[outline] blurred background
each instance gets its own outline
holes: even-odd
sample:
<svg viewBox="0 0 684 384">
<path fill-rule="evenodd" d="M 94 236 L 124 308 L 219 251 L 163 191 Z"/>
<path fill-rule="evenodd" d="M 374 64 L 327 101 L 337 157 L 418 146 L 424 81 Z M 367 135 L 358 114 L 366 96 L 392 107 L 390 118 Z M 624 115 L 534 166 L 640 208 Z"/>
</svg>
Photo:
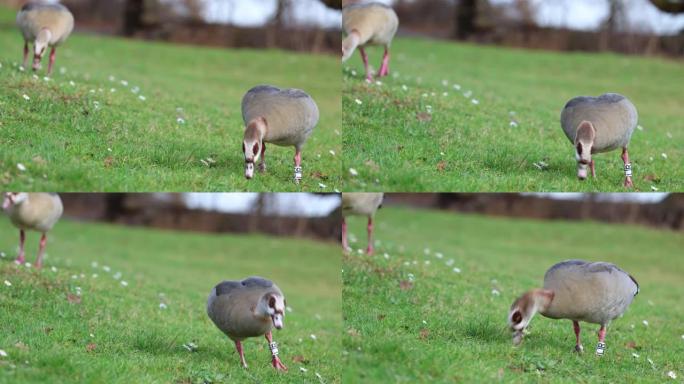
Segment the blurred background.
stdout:
<svg viewBox="0 0 684 384">
<path fill-rule="evenodd" d="M 400 35 L 464 40 L 481 43 L 520 47 L 568 51 L 612 51 L 631 54 L 655 54 L 677 56 L 684 54 L 684 0 L 377 0 L 394 7 L 400 19 Z M 344 0 L 344 5 L 366 1 L 362 0 Z"/>
<path fill-rule="evenodd" d="M 515 193 L 497 193 L 465 194 L 457 193 L 415 194 L 393 193 L 385 195 L 383 206 L 407 206 L 463 212 L 486 215 L 547 220 L 590 220 L 611 223 L 636 224 L 684 232 L 684 194 L 646 193 L 607 193 L 603 194 L 581 193 L 519 194 Z"/>
<path fill-rule="evenodd" d="M 231 47 L 276 48 L 303 51 L 338 53 L 340 49 L 341 9 L 341 0 L 64 0 L 60 2 L 69 8 L 77 21 L 76 26 L 77 31 L 111 35 L 121 35 L 131 37 L 190 44 Z M 0 4 L 20 8 L 27 0 L 0 0 Z"/>
<path fill-rule="evenodd" d="M 270 235 L 304 237 L 322 240 L 338 240 L 341 229 L 340 197 L 336 194 L 280 193 L 189 193 L 181 194 L 161 193 L 143 194 L 70 193 L 60 194 L 65 208 L 64 216 L 74 220 L 108 222 L 117 224 L 149 227 L 174 230 L 221 233 L 262 233 Z"/>
</svg>

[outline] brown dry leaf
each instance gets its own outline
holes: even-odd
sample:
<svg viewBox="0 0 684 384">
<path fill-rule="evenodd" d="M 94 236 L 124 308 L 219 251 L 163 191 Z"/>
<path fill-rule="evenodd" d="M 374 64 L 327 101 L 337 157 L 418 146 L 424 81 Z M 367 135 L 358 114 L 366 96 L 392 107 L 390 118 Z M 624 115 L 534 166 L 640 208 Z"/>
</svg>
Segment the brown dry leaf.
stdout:
<svg viewBox="0 0 684 384">
<path fill-rule="evenodd" d="M 646 181 L 653 182 L 659 182 L 660 180 L 661 179 L 654 174 L 648 174 L 644 176 L 644 180 Z"/>
<path fill-rule="evenodd" d="M 47 161 L 40 156 L 36 156 L 32 159 L 35 164 L 40 165 L 46 165 L 47 163 Z"/>
<path fill-rule="evenodd" d="M 397 151 L 402 151 L 404 148 L 404 146 L 402 145 L 398 145 L 397 147 Z"/>
<path fill-rule="evenodd" d="M 347 332 L 350 336 L 354 337 L 358 337 L 361 336 L 360 332 L 357 330 L 353 328 L 350 328 Z"/>
<path fill-rule="evenodd" d="M 75 304 L 79 304 L 81 301 L 81 297 L 74 294 L 69 293 L 68 295 L 67 293 L 67 299 L 69 303 Z"/>
<path fill-rule="evenodd" d="M 366 166 L 376 172 L 380 170 L 380 168 L 375 162 L 371 160 L 367 160 L 365 163 Z"/>
<path fill-rule="evenodd" d="M 384 320 L 386 316 L 385 314 L 381 314 L 377 316 L 377 319 L 380 321 Z"/>
<path fill-rule="evenodd" d="M 626 343 L 625 346 L 630 349 L 636 349 L 637 346 L 635 341 L 630 341 Z"/>
<path fill-rule="evenodd" d="M 95 343 L 89 343 L 88 345 L 87 343 L 86 350 L 89 352 L 91 352 L 95 350 L 97 346 Z"/>
<path fill-rule="evenodd" d="M 308 361 L 304 358 L 305 357 L 301 355 L 297 355 L 292 358 L 292 359 L 294 362 L 301 363 L 305 363 Z"/>
<path fill-rule="evenodd" d="M 401 280 L 403 281 L 400 281 L 400 288 L 403 290 L 409 290 L 413 288 L 413 283 L 409 281 L 405 280 Z"/>
<path fill-rule="evenodd" d="M 5 172 L 0 179 L 0 182 L 5 185 L 10 183 L 12 180 L 12 178 L 9 172 Z"/>
<path fill-rule="evenodd" d="M 426 340 L 428 337 L 430 333 L 431 332 L 427 329 L 424 328 L 420 330 L 420 339 L 422 340 Z"/>
<path fill-rule="evenodd" d="M 420 112 L 416 114 L 416 119 L 421 122 L 427 122 L 431 121 L 432 117 L 432 115 L 428 113 L 424 112 Z"/>
<path fill-rule="evenodd" d="M 45 329 L 44 327 L 44 331 L 48 336 L 51 333 L 54 328 L 50 327 L 46 327 Z"/>
<path fill-rule="evenodd" d="M 29 349 L 29 347 L 25 344 L 23 342 L 19 341 L 14 346 L 18 349 L 22 350 L 23 351 L 28 351 Z"/>
<path fill-rule="evenodd" d="M 447 165 L 448 164 L 444 161 L 440 161 L 437 165 L 437 170 L 440 172 L 444 172 Z"/>
<path fill-rule="evenodd" d="M 328 178 L 328 176 L 327 175 L 322 173 L 319 171 L 314 171 L 312 174 L 313 177 L 319 179 L 323 180 L 327 180 Z"/>
<path fill-rule="evenodd" d="M 114 161 L 113 157 L 111 156 L 107 156 L 109 157 L 105 158 L 104 163 L 105 168 L 110 168 L 112 165 Z"/>
</svg>

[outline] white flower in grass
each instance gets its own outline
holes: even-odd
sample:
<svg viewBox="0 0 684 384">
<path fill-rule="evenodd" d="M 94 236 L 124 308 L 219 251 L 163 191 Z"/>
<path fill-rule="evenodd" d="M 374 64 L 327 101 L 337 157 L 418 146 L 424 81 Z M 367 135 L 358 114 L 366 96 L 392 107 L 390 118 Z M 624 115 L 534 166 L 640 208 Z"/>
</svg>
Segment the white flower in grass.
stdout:
<svg viewBox="0 0 684 384">
<path fill-rule="evenodd" d="M 95 273 L 90 276 L 93 278 L 98 278 L 98 274 Z"/>
<path fill-rule="evenodd" d="M 299 366 L 301 372 L 305 373 L 308 372 L 308 369 L 305 368 L 300 366 L 300 368 Z"/>
<path fill-rule="evenodd" d="M 290 306 L 287 306 L 286 309 L 287 312 L 291 313 L 293 310 Z"/>
<path fill-rule="evenodd" d="M 92 338 L 93 338 L 96 336 L 92 333 L 91 333 L 88 335 Z"/>
<path fill-rule="evenodd" d="M 333 150 L 329 150 L 330 155 L 335 156 L 336 154 L 337 153 Z"/>
<path fill-rule="evenodd" d="M 106 265 L 101 268 L 106 272 L 110 272 L 111 270 L 112 269 L 108 266 Z"/>
<path fill-rule="evenodd" d="M 120 272 L 116 272 L 113 276 L 113 277 L 115 280 L 119 280 L 122 276 L 122 273 Z"/>
<path fill-rule="evenodd" d="M 122 80 L 121 79 L 121 83 L 120 81 L 121 85 L 123 85 L 125 87 L 129 86 L 128 85 L 128 81 Z"/>
<path fill-rule="evenodd" d="M 43 80 L 47 82 L 50 81 L 50 78 L 46 76 L 42 78 L 44 79 Z"/>
<path fill-rule="evenodd" d="M 21 163 L 19 163 L 18 162 L 17 167 L 18 170 L 23 172 L 26 171 L 26 167 Z"/>
<path fill-rule="evenodd" d="M 26 262 L 25 265 L 26 268 L 31 268 L 32 264 L 30 262 Z"/>
<path fill-rule="evenodd" d="M 93 268 L 97 268 L 99 264 L 97 263 L 99 262 L 94 261 L 92 262 L 91 263 L 91 267 Z"/>
<path fill-rule="evenodd" d="M 138 98 L 142 101 L 146 101 L 146 97 L 142 95 L 141 94 Z"/>
<path fill-rule="evenodd" d="M 128 286 L 128 282 L 124 281 L 121 281 L 121 285 L 125 287 Z"/>
<path fill-rule="evenodd" d="M 517 127 L 518 127 L 518 123 L 514 121 L 511 121 L 509 124 L 509 126 L 514 128 Z"/>
<path fill-rule="evenodd" d="M 422 323 L 425 325 L 427 325 L 427 321 L 426 320 L 422 320 Z"/>
<path fill-rule="evenodd" d="M 643 325 L 648 327 L 649 326 L 649 322 L 646 320 L 644 320 L 642 321 Z"/>
<path fill-rule="evenodd" d="M 57 272 L 57 268 L 54 266 L 52 266 L 51 269 L 52 272 L 55 273 Z"/>
<path fill-rule="evenodd" d="M 666 153 L 661 153 L 661 157 L 664 159 L 667 159 L 668 157 Z"/>
<path fill-rule="evenodd" d="M 317 372 L 315 372 L 315 376 L 322 382 L 323 380 L 322 376 Z"/>
<path fill-rule="evenodd" d="M 110 93 L 115 93 L 116 91 L 116 89 L 114 88 L 110 88 Z"/>
<path fill-rule="evenodd" d="M 0 349 L 0 357 L 7 357 L 8 355 L 5 351 Z"/>
<path fill-rule="evenodd" d="M 501 295 L 500 294 L 500 292 L 496 289 L 492 289 L 492 292 L 491 290 L 492 295 L 497 296 Z"/>
<path fill-rule="evenodd" d="M 186 121 L 181 117 L 178 117 L 177 119 L 177 123 L 180 124 L 185 124 Z"/>
<path fill-rule="evenodd" d="M 659 190 L 659 188 L 655 187 L 657 186 L 651 185 L 651 190 L 655 192 Z"/>
<path fill-rule="evenodd" d="M 363 103 L 360 99 L 356 98 L 358 99 L 355 99 L 355 103 L 358 105 L 362 105 Z"/>
<path fill-rule="evenodd" d="M 385 259 L 389 259 L 390 257 L 390 255 L 386 253 L 384 253 L 383 256 Z"/>
<path fill-rule="evenodd" d="M 4 252 L 0 252 L 0 258 L 2 258 L 6 257 L 6 254 Z"/>
<path fill-rule="evenodd" d="M 458 90 L 462 89 L 461 88 L 461 85 L 457 84 L 453 84 L 453 89 Z"/>
<path fill-rule="evenodd" d="M 407 91 L 408 89 L 409 88 L 405 85 L 402 85 L 402 90 Z"/>
<path fill-rule="evenodd" d="M 317 338 L 315 334 L 310 334 L 310 338 L 315 341 L 316 339 L 317 341 Z"/>
<path fill-rule="evenodd" d="M 117 80 L 116 79 L 113 75 L 111 75 L 108 77 L 109 81 L 113 82 Z"/>
<path fill-rule="evenodd" d="M 353 168 L 349 168 L 349 173 L 353 176 L 358 176 L 358 171 Z"/>
<path fill-rule="evenodd" d="M 430 248 L 424 248 L 423 252 L 424 252 L 425 255 L 430 255 L 431 251 Z"/>
<path fill-rule="evenodd" d="M 464 97 L 469 99 L 472 96 L 473 92 L 469 90 L 463 93 L 463 95 Z"/>
<path fill-rule="evenodd" d="M 435 255 L 436 258 L 441 259 L 443 258 L 443 254 L 439 252 L 436 252 Z"/>
<path fill-rule="evenodd" d="M 472 98 L 471 103 L 475 105 L 479 105 L 479 101 L 477 99 L 473 99 Z"/>
<path fill-rule="evenodd" d="M 455 260 L 453 259 L 449 259 L 449 260 L 445 262 L 446 266 L 450 267 L 451 266 L 455 263 Z"/>
<path fill-rule="evenodd" d="M 676 373 L 673 371 L 669 371 L 666 375 L 672 379 L 676 379 L 677 377 Z"/>
<path fill-rule="evenodd" d="M 78 276 L 76 275 L 71 275 L 71 279 L 78 279 Z"/>
<path fill-rule="evenodd" d="M 132 88 L 131 91 L 132 93 L 137 94 L 140 92 L 140 88 L 136 86 Z"/>
<path fill-rule="evenodd" d="M 640 355 L 636 353 L 632 353 L 632 356 L 635 358 L 639 358 L 640 356 Z"/>
<path fill-rule="evenodd" d="M 69 81 L 69 85 L 71 86 L 75 86 L 76 85 L 74 81 Z"/>
<path fill-rule="evenodd" d="M 322 183 L 321 183 L 318 184 L 319 188 L 324 189 L 328 187 L 324 184 Z"/>
<path fill-rule="evenodd" d="M 34 80 L 38 80 L 38 76 L 35 74 L 33 74 L 32 77 Z"/>
<path fill-rule="evenodd" d="M 378 86 L 382 86 L 382 82 L 381 81 L 377 81 L 374 83 Z"/>
<path fill-rule="evenodd" d="M 681 336 L 682 340 L 684 340 L 684 334 L 682 335 Z"/>
<path fill-rule="evenodd" d="M 430 260 L 425 260 L 424 264 L 426 265 L 430 265 L 431 264 Z"/>
<path fill-rule="evenodd" d="M 26 69 L 22 66 L 20 66 L 19 69 L 19 71 L 24 72 L 25 70 Z"/>
<path fill-rule="evenodd" d="M 356 76 L 357 74 L 358 73 L 354 70 L 351 70 L 351 74 L 352 76 Z"/>
<path fill-rule="evenodd" d="M 6 280 L 5 279 L 4 284 L 9 287 L 13 285 L 12 284 L 10 281 Z"/>
<path fill-rule="evenodd" d="M 643 126 L 639 125 L 638 124 L 637 128 L 639 131 L 643 131 L 644 130 Z"/>
<path fill-rule="evenodd" d="M 160 303 L 159 306 L 160 309 L 167 309 L 167 304 L 164 303 Z"/>
<path fill-rule="evenodd" d="M 408 275 L 407 276 L 409 281 L 411 282 L 415 281 L 415 277 L 412 273 L 408 273 Z"/>
<path fill-rule="evenodd" d="M 62 75 L 66 74 L 67 70 L 65 67 L 60 67 L 59 71 Z"/>
<path fill-rule="evenodd" d="M 461 273 L 461 269 L 457 267 L 454 267 L 453 270 L 453 272 L 457 273 Z"/>
<path fill-rule="evenodd" d="M 200 162 L 204 165 L 208 167 L 211 165 L 205 160 L 203 159 L 200 159 Z"/>
<path fill-rule="evenodd" d="M 28 95 L 24 94 L 23 93 L 23 97 L 26 101 L 30 101 L 30 97 Z"/>
</svg>

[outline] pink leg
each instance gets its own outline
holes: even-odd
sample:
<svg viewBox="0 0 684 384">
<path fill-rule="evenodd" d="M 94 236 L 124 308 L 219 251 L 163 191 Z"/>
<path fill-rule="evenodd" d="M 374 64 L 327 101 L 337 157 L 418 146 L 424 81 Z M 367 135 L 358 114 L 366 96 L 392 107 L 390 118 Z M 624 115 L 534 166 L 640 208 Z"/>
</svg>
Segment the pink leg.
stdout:
<svg viewBox="0 0 684 384">
<path fill-rule="evenodd" d="M 372 75 L 369 70 L 369 66 L 368 57 L 366 53 L 364 48 L 360 47 L 359 46 L 359 51 L 361 55 L 363 61 L 366 74 L 366 80 L 368 81 L 372 81 Z"/>
<path fill-rule="evenodd" d="M 597 346 L 596 353 L 599 356 L 603 356 L 604 353 L 606 348 L 605 342 L 606 329 L 605 325 L 601 325 L 598 335 L 599 341 Z"/>
<path fill-rule="evenodd" d="M 581 345 L 580 338 L 580 327 L 579 322 L 575 321 L 573 321 L 573 326 L 576 337 L 576 344 L 575 348 L 576 352 L 580 353 L 583 352 L 583 346 Z"/>
<path fill-rule="evenodd" d="M 240 357 L 242 366 L 247 369 L 247 365 L 244 356 L 243 349 L 241 343 L 241 341 L 235 341 L 235 345 Z"/>
<path fill-rule="evenodd" d="M 52 47 L 49 59 L 48 73 L 47 71 L 48 76 L 51 74 L 53 66 L 55 61 L 56 53 L 56 47 Z"/>
<path fill-rule="evenodd" d="M 24 248 L 25 240 L 25 232 L 24 230 L 20 230 L 20 242 L 19 253 L 18 257 L 15 262 L 19 264 L 23 264 L 25 261 L 25 246 Z"/>
<path fill-rule="evenodd" d="M 269 348 L 271 349 L 272 355 L 272 363 L 273 367 L 277 370 L 280 370 L 287 371 L 288 369 L 281 361 L 278 356 L 278 351 L 276 346 L 274 352 L 274 344 L 272 338 L 272 334 L 269 330 L 269 332 L 265 334 L 265 338 L 266 338 L 269 344 Z"/>
<path fill-rule="evenodd" d="M 368 218 L 367 233 L 368 231 L 368 244 L 366 252 L 368 255 L 372 255 L 374 251 L 373 240 L 373 223 L 372 218 L 370 215 Z"/>
<path fill-rule="evenodd" d="M 594 178 L 596 177 L 595 168 L 595 163 L 593 159 L 592 159 L 590 163 L 590 167 L 593 179 Z"/>
<path fill-rule="evenodd" d="M 39 269 L 42 267 L 42 261 L 44 254 L 47 242 L 47 236 L 44 232 L 41 237 L 39 250 L 35 266 Z"/>
<path fill-rule="evenodd" d="M 296 183 L 300 182 L 302 178 L 301 157 L 301 150 L 297 147 L 296 152 L 294 158 L 295 167 L 294 169 L 295 173 L 294 178 Z"/>
<path fill-rule="evenodd" d="M 389 61 L 390 57 L 389 52 L 389 48 L 385 46 L 385 51 L 383 57 L 381 67 L 378 73 L 378 76 L 381 77 L 387 76 L 389 73 Z"/>
<path fill-rule="evenodd" d="M 347 252 L 348 247 L 347 232 L 347 227 L 346 218 L 342 216 L 342 240 L 343 252 Z"/>
<path fill-rule="evenodd" d="M 265 172 L 266 168 L 265 159 L 265 151 L 266 147 L 265 143 L 262 143 L 261 156 L 260 162 L 258 168 L 259 171 L 261 172 Z"/>
<path fill-rule="evenodd" d="M 27 64 L 28 57 L 29 53 L 29 46 L 28 42 L 25 42 L 24 48 L 23 67 L 26 68 Z"/>
<path fill-rule="evenodd" d="M 622 152 L 622 159 L 624 163 L 625 175 L 624 187 L 633 187 L 632 176 L 631 164 L 629 159 L 628 152 L 627 148 L 625 147 Z"/>
</svg>

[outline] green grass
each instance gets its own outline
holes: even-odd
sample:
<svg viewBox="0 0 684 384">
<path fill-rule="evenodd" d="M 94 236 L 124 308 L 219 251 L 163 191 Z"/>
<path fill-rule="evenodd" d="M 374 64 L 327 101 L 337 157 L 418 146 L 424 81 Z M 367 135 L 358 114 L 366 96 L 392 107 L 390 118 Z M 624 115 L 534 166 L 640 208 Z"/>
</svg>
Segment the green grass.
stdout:
<svg viewBox="0 0 684 384">
<path fill-rule="evenodd" d="M 393 42 L 390 77 L 380 79 L 383 85 L 366 84 L 358 53 L 343 65 L 343 143 L 346 190 L 417 191 L 622 191 L 623 171 L 619 151 L 595 155 L 597 179 L 581 182 L 576 179 L 576 165 L 573 147 L 560 128 L 560 111 L 568 100 L 579 95 L 597 95 L 607 92 L 623 93 L 637 105 L 643 130 L 636 130 L 629 145 L 636 190 L 649 191 L 654 187 L 662 191 L 684 191 L 684 131 L 680 129 L 684 114 L 681 101 L 684 96 L 684 68 L 680 61 L 609 54 L 561 53 L 502 48 L 404 38 Z M 378 68 L 382 53 L 381 48 L 370 48 L 370 62 Z M 533 164 L 541 161 L 547 164 L 542 171 Z M 349 168 L 355 169 L 359 176 L 350 175 Z M 518 127 L 511 127 L 511 121 L 518 122 Z M 463 97 L 468 91 L 472 92 L 469 98 Z"/>
<path fill-rule="evenodd" d="M 369 257 L 355 253 L 345 258 L 343 264 L 343 309 L 346 331 L 343 340 L 343 382 L 441 383 L 446 382 L 679 382 L 684 374 L 684 305 L 681 299 L 684 295 L 684 262 L 681 257 L 684 241 L 681 234 L 642 227 L 581 222 L 554 222 L 511 219 L 384 207 L 376 217 L 377 255 Z M 514 348 L 506 323 L 508 311 L 515 298 L 527 290 L 541 286 L 545 270 L 554 263 L 571 258 L 614 262 L 633 274 L 641 285 L 641 292 L 624 315 L 609 326 L 606 339 L 607 351 L 603 358 L 594 357 L 597 325 L 582 323 L 582 335 L 586 353 L 578 356 L 574 351 L 574 336 L 571 321 L 547 319 L 538 314 L 532 321 L 530 331 L 519 348 Z M 350 230 L 359 239 L 354 248 L 365 247 L 365 224 L 361 217 L 349 221 Z M 673 381 L 666 376 L 671 369 L 679 376 Z"/>
<path fill-rule="evenodd" d="M 34 80 L 32 71 L 20 72 L 17 65 L 22 59 L 22 39 L 14 24 L 14 13 L 0 6 L 0 86 L 0 185 L 12 190 L 58 191 L 331 191 L 341 187 L 341 97 L 338 59 L 332 56 L 299 54 L 276 50 L 220 49 L 183 46 L 80 34 L 74 34 L 57 53 L 56 69 L 50 81 L 43 81 L 47 64 Z M 260 83 L 304 89 L 316 100 L 321 114 L 320 121 L 303 150 L 304 181 L 298 186 L 292 182 L 294 148 L 268 146 L 266 154 L 268 170 L 249 181 L 244 178 L 244 159 L 241 149 L 243 126 L 240 108 L 241 98 L 249 88 Z M 16 165 L 23 164 L 28 169 L 22 173 Z M 141 89 L 137 95 L 131 91 L 134 87 Z M 179 117 L 185 120 L 184 124 L 176 122 Z"/>
<path fill-rule="evenodd" d="M 238 236 L 185 233 L 63 221 L 57 224 L 51 236 L 46 267 L 41 271 L 16 266 L 11 261 L 16 255 L 17 233 L 5 218 L 0 220 L 0 248 L 6 255 L 0 262 L 0 346 L 9 356 L 0 358 L 0 383 L 63 383 L 78 382 L 101 383 L 303 383 L 340 383 L 341 286 L 339 250 L 337 244 L 255 235 Z M 249 368 L 242 369 L 233 343 L 213 325 L 206 314 L 206 298 L 214 285 L 223 279 L 239 279 L 250 275 L 260 275 L 273 279 L 285 293 L 292 311 L 286 313 L 284 329 L 274 332 L 274 339 L 279 343 L 280 355 L 289 370 L 287 374 L 277 373 L 270 365 L 270 352 L 263 337 L 249 339 L 243 343 Z M 34 261 L 39 235 L 29 233 L 28 261 Z M 76 286 L 82 289 L 81 303 L 69 303 L 68 296 L 76 294 Z M 193 341 L 199 348 L 193 354 L 182 346 Z M 119 270 L 128 287 L 113 278 Z M 160 301 L 168 304 L 168 309 L 159 309 Z M 103 271 L 105 265 L 111 267 L 111 272 Z"/>
</svg>

